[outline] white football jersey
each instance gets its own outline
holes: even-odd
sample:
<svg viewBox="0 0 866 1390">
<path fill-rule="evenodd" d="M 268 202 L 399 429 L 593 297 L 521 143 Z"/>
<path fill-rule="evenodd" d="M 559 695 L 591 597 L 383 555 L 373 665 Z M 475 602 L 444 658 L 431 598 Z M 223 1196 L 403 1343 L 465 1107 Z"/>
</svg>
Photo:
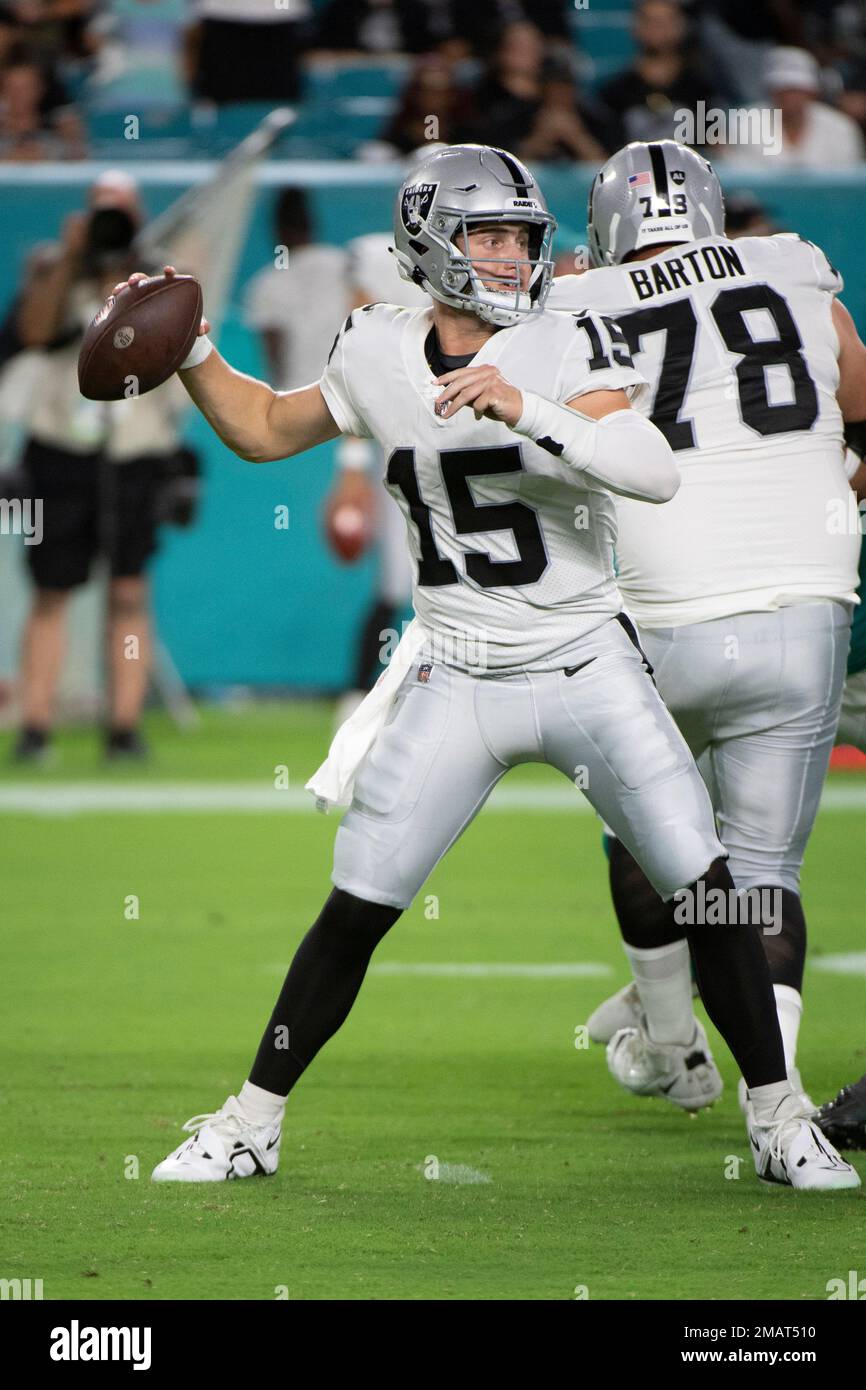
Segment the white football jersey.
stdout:
<svg viewBox="0 0 866 1390">
<path fill-rule="evenodd" d="M 349 268 L 349 277 L 353 290 L 362 292 L 373 302 L 383 302 L 408 307 L 428 307 L 431 299 L 419 286 L 403 279 L 400 275 L 395 257 L 389 249 L 394 243 L 393 233 L 369 233 L 353 239 L 346 246 Z"/>
<path fill-rule="evenodd" d="M 832 299 L 843 283 L 820 249 L 796 235 L 736 239 L 711 237 L 676 246 L 652 259 L 555 279 L 548 306 L 573 312 L 581 307 L 615 317 L 627 338 L 636 366 L 651 384 L 648 413 L 673 448 L 683 482 L 677 496 L 665 506 L 651 507 L 617 496 L 617 579 L 630 612 L 646 628 L 674 626 L 819 599 L 855 600 L 859 538 L 837 523 L 849 493 L 843 463 L 843 423 L 837 401 L 839 346 L 831 315 Z"/>
<path fill-rule="evenodd" d="M 434 312 L 379 303 L 353 311 L 337 338 L 320 389 L 342 432 L 376 439 L 386 455 L 386 485 L 406 518 L 414 572 L 413 595 L 416 614 L 434 635 L 434 647 L 447 665 L 501 673 L 564 666 L 583 636 L 621 610 L 613 566 L 615 515 L 611 495 L 581 478 L 559 458 L 495 420 L 476 418 L 470 407 L 445 420 L 435 415 L 434 404 L 442 389 L 426 359 Z M 561 403 L 598 389 L 638 390 L 643 384 L 621 342 L 593 315 L 578 322 L 566 315 L 542 313 L 494 334 L 473 358 L 471 365 L 494 364 L 511 383 Z"/>
</svg>

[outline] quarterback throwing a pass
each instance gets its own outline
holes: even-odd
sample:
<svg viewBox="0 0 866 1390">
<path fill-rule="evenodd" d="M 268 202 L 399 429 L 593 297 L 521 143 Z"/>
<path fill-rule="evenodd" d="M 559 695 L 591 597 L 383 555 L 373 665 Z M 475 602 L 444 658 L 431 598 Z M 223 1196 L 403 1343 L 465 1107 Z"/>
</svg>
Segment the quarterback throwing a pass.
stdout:
<svg viewBox="0 0 866 1390">
<path fill-rule="evenodd" d="M 386 484 L 404 513 L 413 565 L 415 618 L 379 688 L 337 736 L 331 762 L 358 736 L 350 806 L 336 834 L 332 893 L 295 955 L 246 1083 L 215 1112 L 187 1122 L 188 1138 L 153 1171 L 155 1180 L 216 1181 L 275 1171 L 286 1097 L 317 1052 L 345 1020 L 375 949 L 509 768 L 530 761 L 548 763 L 585 784 L 588 798 L 666 901 L 681 889 L 734 891 L 707 792 L 688 748 L 657 693 L 620 601 L 611 560 L 616 526 L 612 492 L 650 504 L 665 504 L 678 492 L 679 476 L 665 436 L 629 403 L 644 387 L 620 330 L 600 316 L 546 313 L 554 223 L 532 174 L 509 153 L 484 146 L 454 146 L 434 154 L 403 184 L 396 201 L 395 242 L 400 271 L 432 296 L 430 309 L 371 304 L 352 313 L 339 333 L 320 382 L 283 394 L 233 370 L 202 335 L 180 372 L 187 391 L 226 445 L 252 463 L 288 458 L 344 433 L 376 439 L 387 460 Z M 802 1188 L 852 1187 L 860 1178 L 815 1128 L 787 1077 L 767 963 L 752 925 L 697 923 L 687 930 L 707 1011 L 731 1048 L 750 1089 L 749 1129 L 760 1176 Z"/>
</svg>

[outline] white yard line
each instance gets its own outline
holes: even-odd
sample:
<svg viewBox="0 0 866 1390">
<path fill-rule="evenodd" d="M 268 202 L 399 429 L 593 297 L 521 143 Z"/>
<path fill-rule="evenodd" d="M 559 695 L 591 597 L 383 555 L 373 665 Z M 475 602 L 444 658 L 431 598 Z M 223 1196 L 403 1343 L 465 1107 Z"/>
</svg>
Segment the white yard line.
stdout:
<svg viewBox="0 0 866 1390">
<path fill-rule="evenodd" d="M 384 962 L 371 966 L 368 972 L 382 976 L 413 976 L 459 978 L 571 978 L 604 977 L 613 973 L 612 967 L 604 963 L 590 962 L 558 963 L 410 963 Z"/>
<path fill-rule="evenodd" d="M 866 976 L 866 952 L 854 952 L 825 955 L 813 955 L 808 962 L 812 970 L 828 973 Z"/>
<path fill-rule="evenodd" d="M 418 977 L 452 979 L 553 979 L 606 978 L 614 973 L 613 967 L 602 962 L 580 961 L 568 963 L 523 963 L 489 962 L 476 963 L 456 962 L 415 963 L 385 962 L 371 964 L 366 974 L 388 977 Z M 281 978 L 285 976 L 288 965 L 284 962 L 261 967 L 263 973 Z"/>
<path fill-rule="evenodd" d="M 313 798 L 300 786 L 276 791 L 265 783 L 168 782 L 138 783 L 59 782 L 41 784 L 36 781 L 0 783 L 0 814 L 16 813 L 55 817 L 92 813 L 225 813 L 229 812 L 315 814 Z M 501 785 L 495 790 L 485 810 L 490 813 L 515 811 L 590 814 L 592 809 L 584 797 L 565 782 L 561 786 Z M 862 782 L 827 786 L 822 799 L 822 810 L 830 812 L 866 810 L 866 778 Z"/>
</svg>

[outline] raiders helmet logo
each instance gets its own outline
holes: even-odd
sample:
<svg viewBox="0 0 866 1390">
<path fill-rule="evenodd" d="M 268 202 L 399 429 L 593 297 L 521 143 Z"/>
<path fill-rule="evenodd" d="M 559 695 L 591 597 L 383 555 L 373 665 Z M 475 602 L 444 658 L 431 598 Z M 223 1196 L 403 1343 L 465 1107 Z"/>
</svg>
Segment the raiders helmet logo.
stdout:
<svg viewBox="0 0 866 1390">
<path fill-rule="evenodd" d="M 401 203 L 401 220 L 408 233 L 412 234 L 419 230 L 428 217 L 438 185 L 438 183 L 422 183 L 409 186 L 403 192 Z"/>
<path fill-rule="evenodd" d="M 670 176 L 673 183 L 678 184 L 683 184 L 685 180 L 685 172 L 682 170 L 671 170 Z"/>
</svg>

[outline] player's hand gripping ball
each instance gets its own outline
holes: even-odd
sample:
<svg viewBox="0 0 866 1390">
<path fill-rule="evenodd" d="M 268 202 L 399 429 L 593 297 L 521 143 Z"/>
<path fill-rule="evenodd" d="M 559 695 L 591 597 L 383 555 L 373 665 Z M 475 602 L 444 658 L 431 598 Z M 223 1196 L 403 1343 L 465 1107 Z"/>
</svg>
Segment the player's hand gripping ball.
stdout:
<svg viewBox="0 0 866 1390">
<path fill-rule="evenodd" d="M 82 395 L 93 400 L 120 400 L 149 392 L 170 378 L 189 354 L 202 322 L 202 289 L 194 276 L 169 273 L 151 277 L 138 274 L 115 288 L 86 331 L 79 355 L 78 378 Z"/>
</svg>

